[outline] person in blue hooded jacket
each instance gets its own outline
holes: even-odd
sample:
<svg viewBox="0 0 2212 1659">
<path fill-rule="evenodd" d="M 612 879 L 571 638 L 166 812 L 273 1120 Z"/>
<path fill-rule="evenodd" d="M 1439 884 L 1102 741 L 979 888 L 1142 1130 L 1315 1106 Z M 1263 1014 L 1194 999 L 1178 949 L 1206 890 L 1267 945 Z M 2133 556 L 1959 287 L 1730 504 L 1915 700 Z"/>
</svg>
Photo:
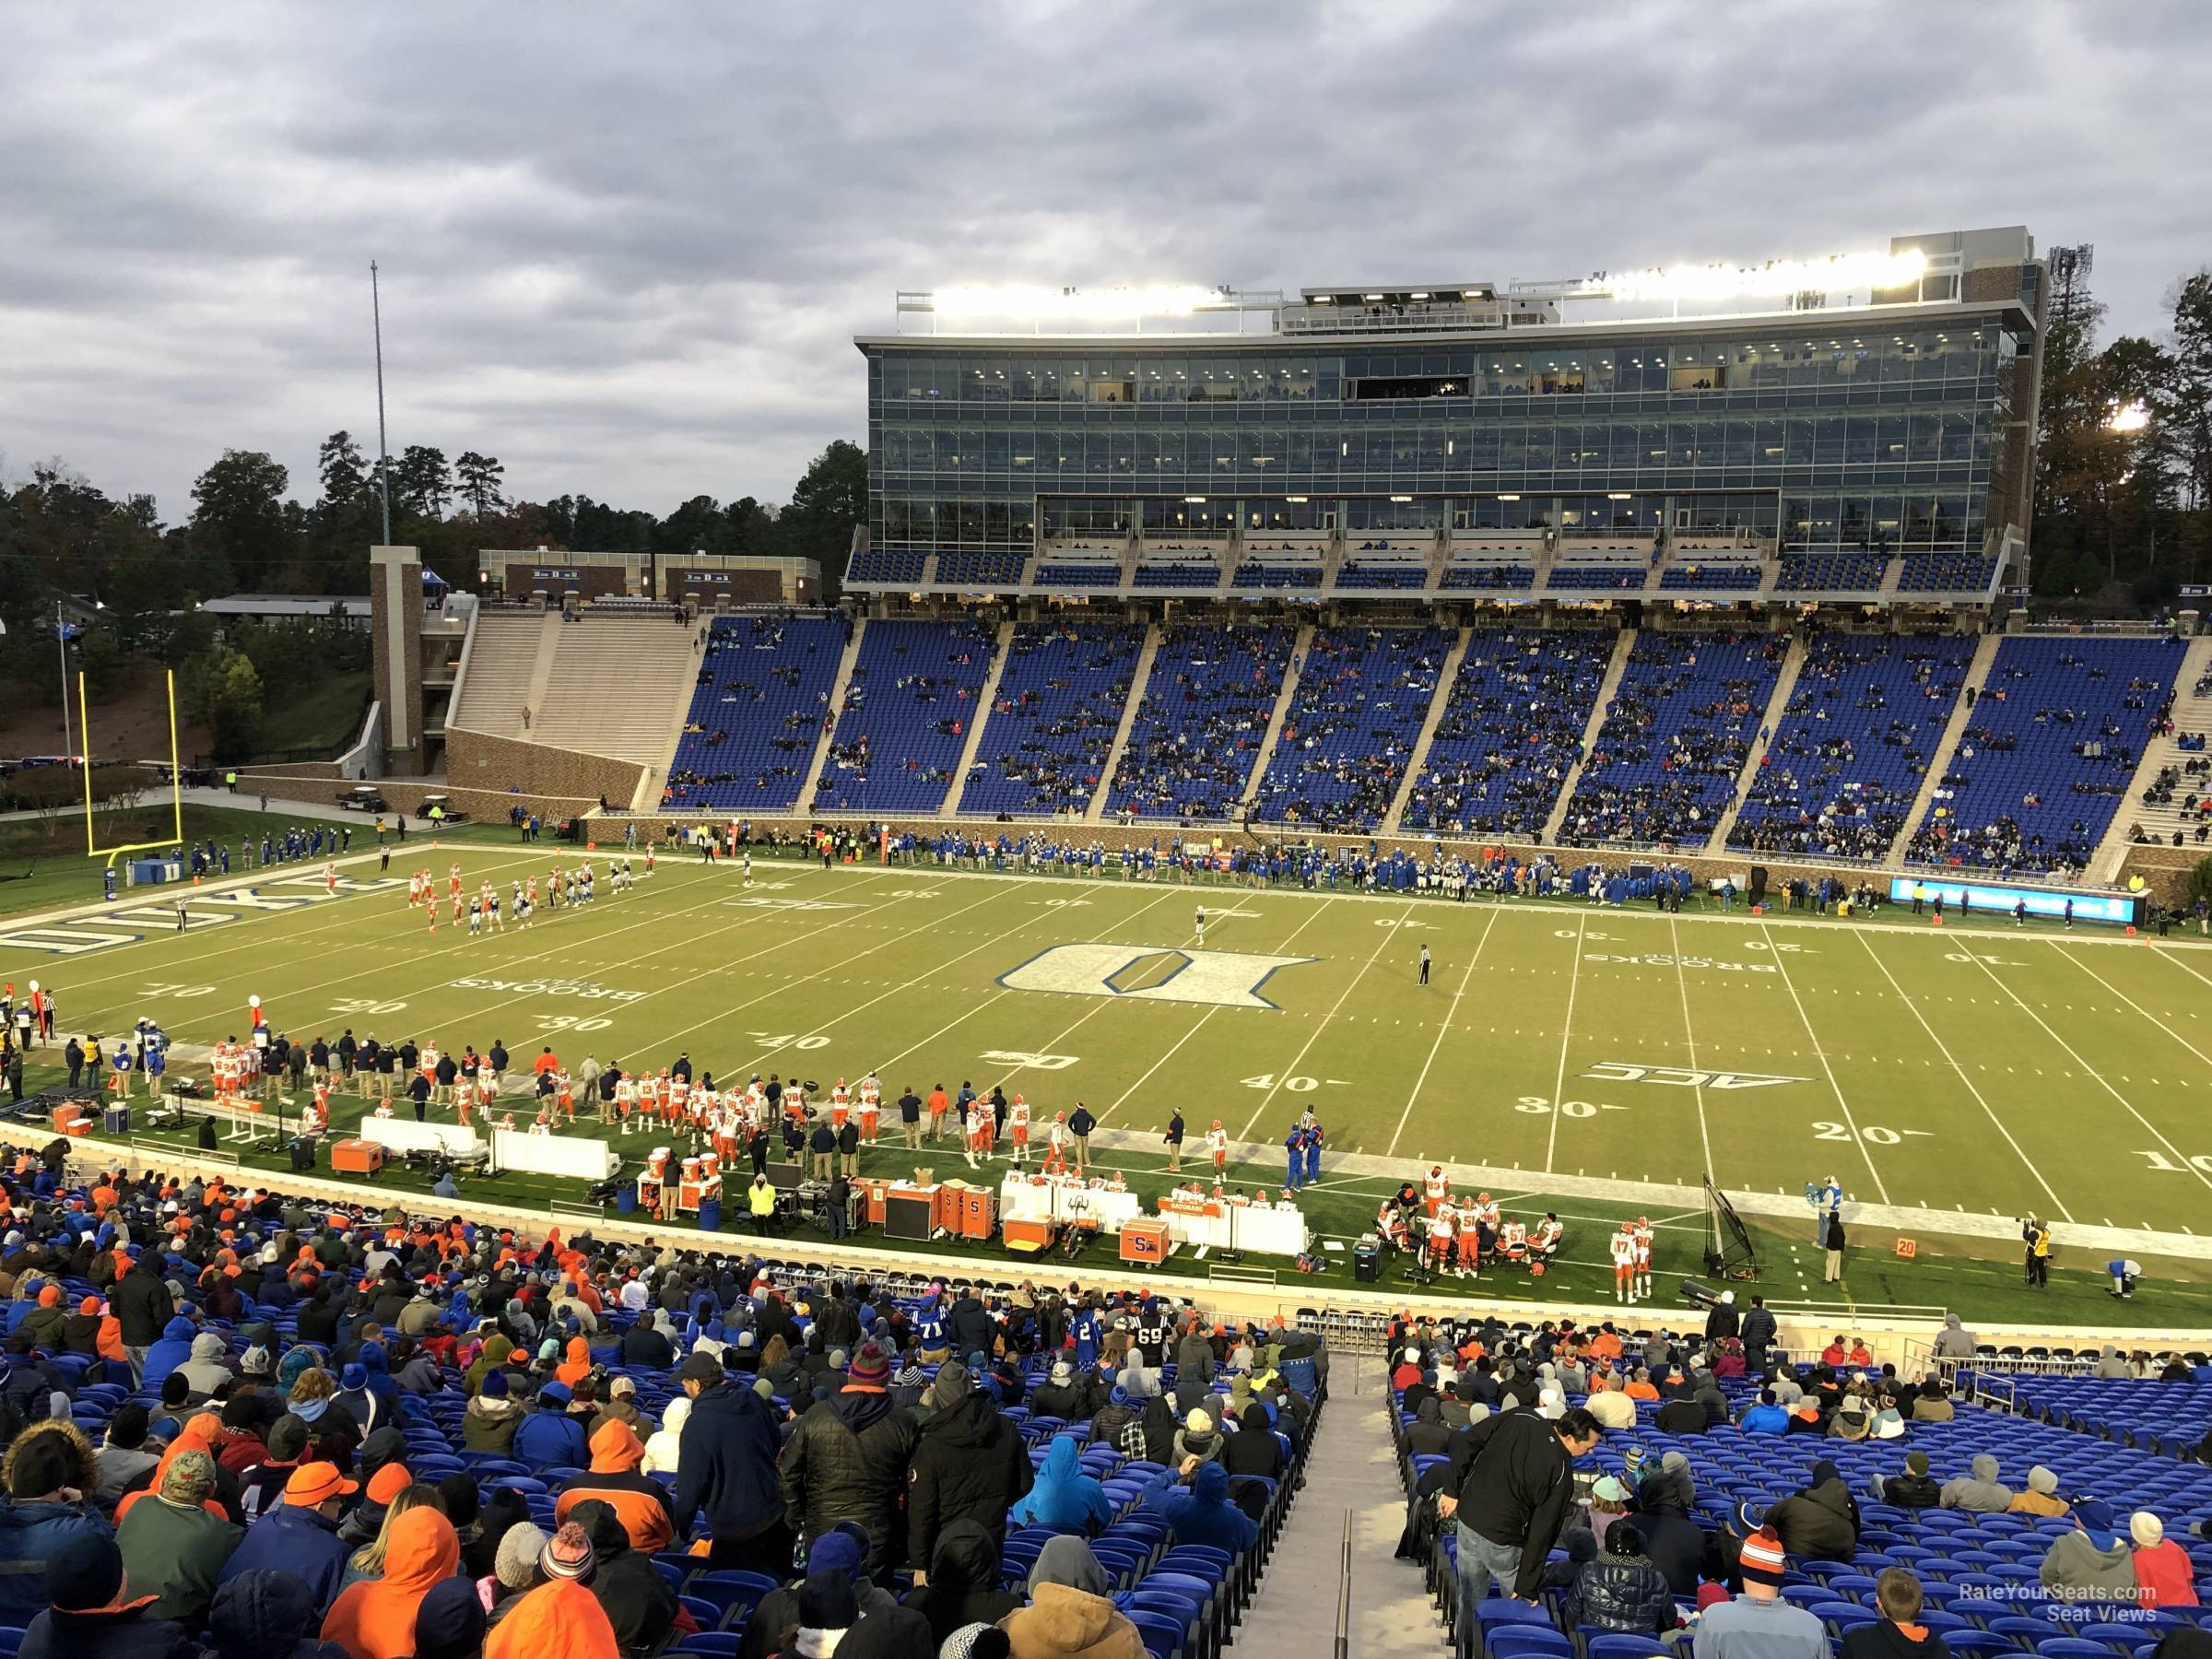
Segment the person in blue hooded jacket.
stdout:
<svg viewBox="0 0 2212 1659">
<path fill-rule="evenodd" d="M 559 1381 L 547 1382 L 536 1392 L 536 1406 L 517 1428 L 512 1444 L 514 1457 L 533 1467 L 584 1467 L 590 1461 L 587 1435 L 583 1420 L 570 1412 L 572 1391 Z"/>
<path fill-rule="evenodd" d="M 1180 1491 L 1178 1471 L 1164 1470 L 1146 1487 L 1141 1496 L 1145 1505 L 1169 1519 L 1176 1543 L 1214 1547 L 1236 1553 L 1251 1547 L 1258 1537 L 1258 1525 L 1229 1499 L 1229 1476 L 1218 1462 L 1185 1456 L 1179 1475 L 1192 1482 L 1189 1491 Z"/>
<path fill-rule="evenodd" d="M 1071 1433 L 1054 1436 L 1031 1489 L 1009 1512 L 1015 1524 L 1083 1530 L 1095 1535 L 1112 1520 L 1114 1507 L 1099 1481 L 1083 1471 L 1077 1437 Z"/>
<path fill-rule="evenodd" d="M 163 1327 L 161 1337 L 147 1348 L 141 1387 L 157 1391 L 164 1380 L 191 1359 L 191 1347 L 197 1329 L 189 1318 L 180 1314 L 171 1317 Z"/>
</svg>

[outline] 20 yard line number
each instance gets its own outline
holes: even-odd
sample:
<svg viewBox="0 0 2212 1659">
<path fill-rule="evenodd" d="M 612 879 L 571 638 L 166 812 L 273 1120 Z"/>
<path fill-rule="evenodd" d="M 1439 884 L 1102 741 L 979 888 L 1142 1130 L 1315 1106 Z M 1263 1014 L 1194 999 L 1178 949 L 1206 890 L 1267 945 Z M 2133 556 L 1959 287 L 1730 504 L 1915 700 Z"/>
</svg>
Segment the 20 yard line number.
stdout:
<svg viewBox="0 0 2212 1659">
<path fill-rule="evenodd" d="M 1911 1129 L 1900 1131 L 1878 1125 L 1861 1125 L 1856 1139 L 1869 1145 L 1886 1147 L 1898 1146 L 1907 1136 L 1928 1137 L 1933 1132 Z M 1812 1124 L 1818 1141 L 1851 1143 L 1854 1138 L 1848 1124 L 1830 1121 L 1817 1121 Z"/>
</svg>

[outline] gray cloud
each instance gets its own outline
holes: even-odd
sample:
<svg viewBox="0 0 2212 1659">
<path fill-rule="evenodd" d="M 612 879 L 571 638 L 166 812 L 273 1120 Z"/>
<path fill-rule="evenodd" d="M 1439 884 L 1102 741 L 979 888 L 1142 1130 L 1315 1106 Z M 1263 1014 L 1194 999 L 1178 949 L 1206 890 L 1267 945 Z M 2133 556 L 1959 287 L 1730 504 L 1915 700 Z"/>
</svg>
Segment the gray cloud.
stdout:
<svg viewBox="0 0 2212 1659">
<path fill-rule="evenodd" d="M 2151 331 L 2170 284 L 2212 256 L 2193 203 L 2212 198 L 2212 107 L 2158 90 L 2212 47 L 2212 10 L 2182 0 L 2127 6 L 1657 3 L 1553 10 L 1430 3 L 860 5 L 810 7 L 573 4 L 524 7 L 39 6 L 16 15 L 0 88 L 0 451 L 17 465 L 58 453 L 114 493 L 152 490 L 171 521 L 189 512 L 188 483 L 227 444 L 271 450 L 310 498 L 315 442 L 336 427 L 374 434 L 365 266 L 384 265 L 392 441 L 499 453 L 519 495 L 573 490 L 663 512 L 692 492 L 778 498 L 823 442 L 864 434 L 864 383 L 850 335 L 889 327 L 893 289 L 966 280 L 1316 282 L 1568 276 L 1600 267 L 1855 249 L 1899 232 L 2025 221 L 2043 242 L 2095 241 L 2113 330 Z"/>
</svg>

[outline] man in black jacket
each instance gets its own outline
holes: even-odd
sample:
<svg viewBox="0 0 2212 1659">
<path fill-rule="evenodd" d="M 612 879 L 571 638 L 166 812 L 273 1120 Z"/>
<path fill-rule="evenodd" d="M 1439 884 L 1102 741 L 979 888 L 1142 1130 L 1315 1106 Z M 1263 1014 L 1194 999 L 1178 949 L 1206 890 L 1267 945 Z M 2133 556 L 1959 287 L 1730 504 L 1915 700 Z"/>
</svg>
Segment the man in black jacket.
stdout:
<svg viewBox="0 0 2212 1659">
<path fill-rule="evenodd" d="M 162 1330 L 173 1314 L 175 1305 L 169 1287 L 157 1271 L 158 1255 L 150 1250 L 142 1253 L 111 1292 L 110 1306 L 118 1322 L 121 1340 L 130 1359 L 134 1378 L 142 1376 L 147 1350 L 160 1337 Z"/>
<path fill-rule="evenodd" d="M 1458 1523 L 1457 1557 L 1463 1606 L 1477 1606 L 1495 1580 L 1506 1594 L 1522 1602 L 1537 1600 L 1546 1559 L 1558 1538 L 1573 1494 L 1572 1460 L 1589 1453 L 1602 1437 L 1598 1422 L 1584 1409 L 1577 1406 L 1554 1422 L 1527 1412 L 1510 1412 L 1468 1431 L 1469 1438 L 1489 1429 L 1456 1495 L 1439 1498 L 1439 1515 Z"/>
<path fill-rule="evenodd" d="M 679 1437 L 678 1477 L 672 1509 L 680 1533 L 687 1533 L 701 1509 L 712 1538 L 712 1564 L 714 1568 L 756 1571 L 779 1580 L 790 1571 L 792 1542 L 777 1477 L 779 1433 L 770 1407 L 751 1389 L 728 1386 L 721 1364 L 710 1355 L 695 1354 L 677 1371 L 678 1381 L 694 1404 Z"/>
<path fill-rule="evenodd" d="M 1739 1335 L 1739 1320 L 1733 1291 L 1723 1291 L 1720 1300 L 1711 1307 L 1705 1324 L 1704 1333 L 1709 1344 Z"/>
<path fill-rule="evenodd" d="M 889 1395 L 890 1359 L 874 1340 L 863 1344 L 848 1366 L 842 1389 L 807 1410 L 794 1429 L 782 1458 L 782 1487 L 787 1523 L 809 1537 L 819 1536 L 841 1521 L 856 1522 L 870 1538 L 869 1575 L 881 1579 L 895 1565 L 901 1496 L 905 1493 L 918 1429 L 911 1414 L 895 1406 Z"/>
<path fill-rule="evenodd" d="M 1747 1373 L 1756 1376 L 1766 1370 L 1768 1351 L 1777 1337 L 1777 1324 L 1773 1315 L 1764 1307 L 1763 1297 L 1753 1296 L 1750 1309 L 1743 1317 L 1741 1337 L 1745 1350 L 1745 1360 Z"/>
<path fill-rule="evenodd" d="M 951 1361 L 941 1368 L 927 1400 L 933 1413 L 923 1426 L 912 1455 L 908 1490 L 908 1559 L 918 1585 L 926 1583 L 926 1571 L 942 1531 L 957 1520 L 981 1524 L 995 1544 L 1003 1547 L 1008 1509 L 1030 1490 L 1035 1476 L 1020 1434 L 1001 1416 L 987 1393 L 971 1388 L 965 1367 Z"/>
</svg>

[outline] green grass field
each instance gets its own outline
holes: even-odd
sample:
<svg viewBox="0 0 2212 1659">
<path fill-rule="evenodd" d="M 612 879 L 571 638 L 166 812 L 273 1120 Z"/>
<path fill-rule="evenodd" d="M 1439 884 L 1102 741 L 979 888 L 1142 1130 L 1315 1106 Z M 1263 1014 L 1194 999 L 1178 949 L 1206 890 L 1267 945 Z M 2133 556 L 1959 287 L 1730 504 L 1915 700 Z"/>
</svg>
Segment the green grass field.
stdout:
<svg viewBox="0 0 2212 1659">
<path fill-rule="evenodd" d="M 1179 1100 L 1195 1140 L 1217 1115 L 1234 1135 L 1271 1145 L 1310 1101 L 1330 1131 L 1324 1185 L 1305 1204 L 1318 1231 L 1348 1241 L 1416 1159 L 1441 1157 L 1516 1172 L 1508 1209 L 1568 1219 L 1569 1260 L 1546 1294 L 1605 1295 L 1603 1223 L 1643 1212 L 1661 1221 L 1660 1275 L 1697 1272 L 1701 1212 L 1655 1207 L 1632 1183 L 1694 1185 L 1707 1170 L 1726 1189 L 1784 1196 L 1832 1172 L 1858 1202 L 1924 1210 L 1917 1261 L 1891 1256 L 1896 1229 L 1859 1225 L 1842 1294 L 1822 1291 L 1806 1210 L 1752 1222 L 1765 1247 L 1768 1293 L 1796 1300 L 1953 1305 L 1984 1318 L 2212 1324 L 2212 1275 L 2202 1261 L 2160 1258 L 2137 1301 L 2122 1309 L 2102 1295 L 2101 1250 L 2066 1249 L 2051 1292 L 2021 1291 L 2014 1245 L 1933 1231 L 1960 1212 L 2188 1233 L 2212 1189 L 2212 951 L 2197 941 L 2127 941 L 1976 925 L 1657 913 L 1562 902 L 1512 904 L 947 872 L 926 866 L 835 870 L 761 859 L 748 889 L 733 865 L 665 858 L 641 888 L 484 939 L 425 927 L 399 888 L 322 897 L 319 867 L 275 871 L 243 901 L 197 896 L 194 926 L 179 935 L 165 908 L 65 928 L 0 930 L 0 978 L 55 986 L 70 1030 L 112 1030 L 148 1015 L 187 1044 L 242 1032 L 251 993 L 285 1031 L 490 1043 L 659 1068 L 683 1051 L 722 1080 L 771 1068 L 828 1083 L 878 1069 L 887 1090 L 1003 1082 L 1048 1115 L 1083 1099 L 1107 1125 L 1147 1137 L 1107 1153 L 1146 1194 L 1159 1189 L 1157 1130 Z M 500 882 L 547 870 L 565 849 L 476 841 L 394 860 L 393 873 L 454 861 Z M 495 1177 L 472 1189 L 505 1202 L 561 1195 L 542 1182 Z M 1277 1153 L 1232 1171 L 1237 1182 L 1280 1182 Z M 1535 1298 L 1539 1287 L 1493 1275 L 1480 1291 Z M 888 1146 L 872 1159 L 887 1172 L 911 1162 Z M 1434 954 L 1430 984 L 1416 982 L 1421 944 Z M 963 1174 L 949 1146 L 930 1161 Z"/>
</svg>

